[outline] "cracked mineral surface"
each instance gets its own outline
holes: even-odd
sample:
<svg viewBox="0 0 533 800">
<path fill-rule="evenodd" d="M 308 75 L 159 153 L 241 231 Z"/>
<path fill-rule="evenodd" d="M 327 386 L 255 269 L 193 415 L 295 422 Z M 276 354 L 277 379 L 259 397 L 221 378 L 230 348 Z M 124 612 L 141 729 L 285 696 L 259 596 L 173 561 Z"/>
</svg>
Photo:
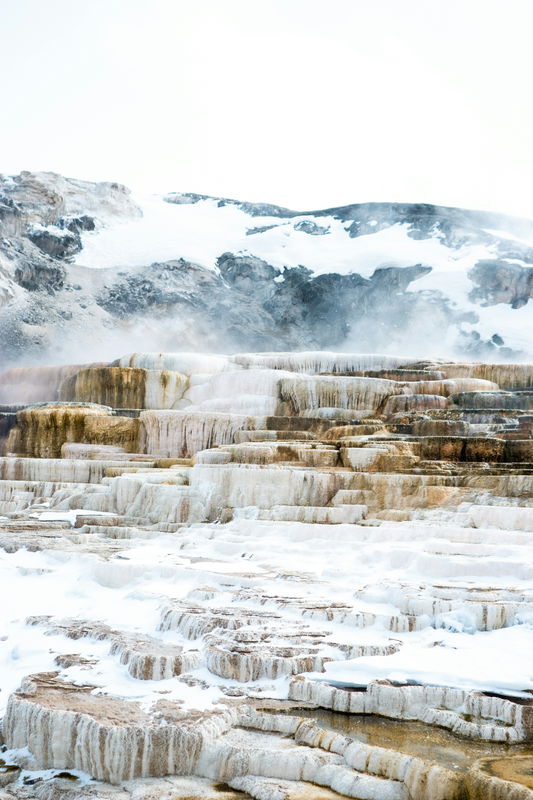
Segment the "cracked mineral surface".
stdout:
<svg viewBox="0 0 533 800">
<path fill-rule="evenodd" d="M 322 800 L 344 797 L 384 800 L 475 800 L 533 797 L 533 464 L 532 365 L 310 351 L 223 356 L 184 352 L 130 353 L 105 364 L 10 369 L 0 377 L 3 455 L 0 459 L 0 709 L 3 743 L 0 758 L 0 798 L 147 800 L 154 798 Z M 300 234 L 327 237 L 327 231 L 299 227 Z"/>
</svg>

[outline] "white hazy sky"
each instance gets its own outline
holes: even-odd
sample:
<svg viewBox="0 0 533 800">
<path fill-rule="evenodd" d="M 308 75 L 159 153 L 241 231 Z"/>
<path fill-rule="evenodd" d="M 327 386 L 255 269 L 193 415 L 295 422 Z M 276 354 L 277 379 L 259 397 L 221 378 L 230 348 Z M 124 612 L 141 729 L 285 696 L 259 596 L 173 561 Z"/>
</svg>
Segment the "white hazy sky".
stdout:
<svg viewBox="0 0 533 800">
<path fill-rule="evenodd" d="M 533 144 L 532 62 L 533 0 L 84 0 L 0 0 L 0 171 L 51 170 L 82 179 L 119 181 L 144 192 L 186 191 L 276 203 L 301 210 L 366 201 L 426 202 L 494 210 L 533 217 Z"/>
</svg>

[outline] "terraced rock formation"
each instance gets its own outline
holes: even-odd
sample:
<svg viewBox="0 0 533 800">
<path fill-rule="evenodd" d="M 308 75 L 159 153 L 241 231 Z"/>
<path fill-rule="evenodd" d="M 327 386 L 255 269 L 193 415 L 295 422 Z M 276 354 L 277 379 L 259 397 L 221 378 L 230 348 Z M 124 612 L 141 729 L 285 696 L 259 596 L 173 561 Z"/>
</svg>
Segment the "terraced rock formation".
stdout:
<svg viewBox="0 0 533 800">
<path fill-rule="evenodd" d="M 384 800 L 474 800 L 533 797 L 529 770 L 533 761 L 533 423 L 528 398 L 533 398 L 533 365 L 424 361 L 392 356 L 307 353 L 206 356 L 188 353 L 136 353 L 106 365 L 11 370 L 0 378 L 6 404 L 1 409 L 4 441 L 0 467 L 0 676 L 3 747 L 0 798 L 147 800 L 154 798 L 359 798 Z"/>
</svg>

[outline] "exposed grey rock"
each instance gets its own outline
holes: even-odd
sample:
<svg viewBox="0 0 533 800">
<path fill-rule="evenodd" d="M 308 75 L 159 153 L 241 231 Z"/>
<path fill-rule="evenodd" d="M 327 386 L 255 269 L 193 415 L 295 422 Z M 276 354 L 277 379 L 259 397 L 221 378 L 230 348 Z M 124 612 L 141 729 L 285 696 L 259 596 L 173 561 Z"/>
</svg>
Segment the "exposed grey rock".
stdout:
<svg viewBox="0 0 533 800">
<path fill-rule="evenodd" d="M 216 202 L 219 208 L 228 205 L 232 205 L 237 206 L 253 217 L 260 216 L 277 217 L 288 218 L 300 215 L 301 212 L 296 212 L 280 206 L 264 203 L 258 203 L 244 202 L 227 198 L 217 198 L 209 196 L 192 193 L 170 193 L 164 198 L 166 202 L 177 204 L 193 204 L 205 200 L 211 200 Z"/>
<path fill-rule="evenodd" d="M 417 289 L 414 283 L 432 272 L 433 263 L 398 263 L 394 250 L 369 276 L 353 271 L 316 274 L 304 263 L 279 270 L 263 258 L 234 252 L 220 252 L 216 271 L 182 258 L 125 269 L 116 264 L 104 269 L 91 269 L 72 263 L 88 231 L 97 233 L 115 219 L 130 220 L 142 214 L 125 187 L 112 183 L 92 183 L 67 179 L 53 173 L 24 172 L 12 179 L 0 179 L 0 370 L 18 364 L 24 355 L 24 364 L 113 359 L 115 350 L 199 350 L 217 352 L 260 350 L 356 349 L 360 352 L 403 351 L 415 341 L 424 341 L 430 331 L 435 343 L 443 342 L 452 325 L 458 329 L 453 347 L 456 355 L 473 359 L 523 359 L 529 354 L 508 345 L 506 331 L 496 327 L 483 336 L 472 327 L 480 320 L 476 307 L 505 303 L 519 310 L 533 295 L 533 248 L 526 243 L 533 238 L 533 222 L 496 214 L 421 204 L 368 203 L 302 212 L 272 205 L 190 194 L 169 194 L 163 199 L 172 204 L 193 204 L 208 200 L 220 207 L 231 205 L 268 224 L 248 228 L 251 241 L 278 226 L 313 236 L 331 236 L 331 218 L 340 222 L 351 238 L 370 237 L 397 225 L 405 226 L 411 239 L 433 239 L 450 251 L 450 260 L 462 246 L 484 245 L 494 257 L 478 261 L 469 271 L 471 310 L 459 310 L 445 291 Z"/>
<path fill-rule="evenodd" d="M 468 276 L 476 285 L 471 295 L 473 301 L 482 301 L 486 305 L 495 305 L 499 303 L 511 304 L 512 308 L 517 309 L 527 304 L 528 300 L 533 296 L 533 267 L 522 266 L 504 259 L 496 259 L 492 261 L 480 261 L 469 271 Z"/>
<path fill-rule="evenodd" d="M 326 235 L 329 231 L 328 227 L 319 226 L 311 220 L 304 220 L 299 222 L 294 225 L 294 229 L 311 235 Z"/>
<path fill-rule="evenodd" d="M 62 230 L 68 230 L 75 233 L 79 233 L 82 231 L 94 231 L 96 226 L 94 218 L 88 215 L 82 215 L 78 216 L 67 216 L 58 218 L 55 225 Z"/>
<path fill-rule="evenodd" d="M 66 230 L 62 230 L 56 226 L 45 228 L 38 226 L 33 226 L 28 233 L 28 238 L 42 251 L 53 257 L 63 259 L 74 255 L 82 249 L 81 239 L 79 233 Z"/>
<path fill-rule="evenodd" d="M 44 290 L 50 293 L 61 288 L 66 274 L 64 266 L 57 260 L 49 256 L 25 238 L 14 238 L 10 239 L 0 239 L 0 274 L 3 272 L 7 279 L 13 281 L 24 289 L 29 291 Z"/>
</svg>

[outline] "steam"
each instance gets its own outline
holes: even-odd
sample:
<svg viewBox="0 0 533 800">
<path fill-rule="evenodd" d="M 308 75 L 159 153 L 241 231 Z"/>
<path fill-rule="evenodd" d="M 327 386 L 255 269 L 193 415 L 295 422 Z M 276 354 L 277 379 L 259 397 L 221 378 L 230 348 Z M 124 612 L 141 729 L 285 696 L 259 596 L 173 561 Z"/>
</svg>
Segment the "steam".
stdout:
<svg viewBox="0 0 533 800">
<path fill-rule="evenodd" d="M 2 185 L 2 190 L 24 213 L 3 219 L 0 232 L 19 243 L 16 260 L 7 237 L 0 244 L 0 267 L 10 274 L 9 299 L 0 313 L 0 368 L 67 364 L 108 363 L 131 351 L 219 353 L 332 350 L 350 353 L 404 353 L 408 358 L 486 360 L 498 363 L 528 361 L 533 351 L 529 282 L 533 223 L 496 214 L 405 204 L 373 203 L 305 213 L 264 205 L 186 195 L 133 199 L 125 187 L 70 180 L 51 173 L 25 173 Z M 94 216 L 94 229 L 84 224 L 78 233 L 82 248 L 73 261 L 45 256 L 25 238 L 30 226 L 78 225 L 76 215 Z"/>
</svg>

